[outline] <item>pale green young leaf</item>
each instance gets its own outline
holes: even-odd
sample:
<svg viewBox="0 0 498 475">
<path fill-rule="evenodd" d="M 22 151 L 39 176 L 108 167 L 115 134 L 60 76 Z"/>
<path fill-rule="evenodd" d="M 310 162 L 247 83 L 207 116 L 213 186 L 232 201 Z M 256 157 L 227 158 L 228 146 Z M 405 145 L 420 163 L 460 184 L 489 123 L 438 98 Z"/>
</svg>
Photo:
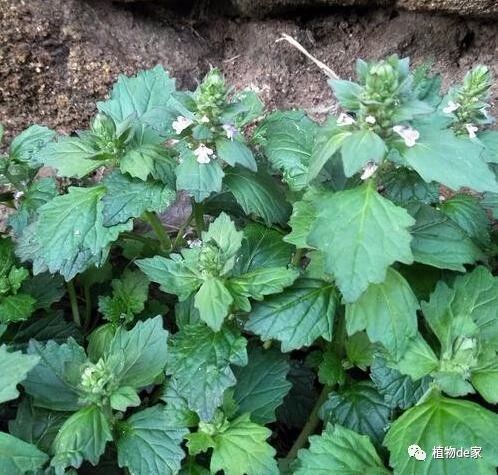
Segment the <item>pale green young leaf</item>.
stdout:
<svg viewBox="0 0 498 475">
<path fill-rule="evenodd" d="M 78 389 L 79 380 L 75 380 L 74 375 L 71 371 L 71 366 L 76 367 L 85 363 L 87 359 L 84 350 L 71 338 L 65 343 L 60 345 L 50 340 L 44 345 L 31 339 L 28 349 L 28 354 L 39 357 L 40 361 L 28 374 L 26 379 L 22 384 L 29 395 L 33 397 L 34 403 L 37 406 L 58 411 L 74 411 L 80 408 L 80 393 Z"/>
<path fill-rule="evenodd" d="M 372 343 L 365 332 L 359 332 L 346 339 L 345 346 L 346 354 L 348 359 L 351 363 L 364 371 L 372 364 L 377 349 L 375 344 Z"/>
<path fill-rule="evenodd" d="M 409 285 L 403 277 L 393 269 L 389 268 L 384 282 L 377 284 L 370 284 L 366 291 L 353 303 L 346 305 L 346 327 L 349 335 L 365 329 L 369 338 L 372 342 L 380 342 L 395 359 L 399 359 L 405 352 L 409 341 L 417 332 L 417 311 L 420 307 L 418 302 Z"/>
<path fill-rule="evenodd" d="M 282 342 L 282 351 L 286 352 L 306 346 L 310 346 L 317 338 L 322 337 L 328 341 L 332 339 L 334 318 L 337 302 L 337 294 L 333 285 L 322 281 L 311 279 L 300 279 L 291 287 L 286 289 L 283 293 L 270 297 L 259 303 L 256 303 L 245 326 L 246 330 L 250 331 L 260 336 L 262 340 L 276 339 Z"/>
<path fill-rule="evenodd" d="M 347 302 L 354 302 L 366 289 L 370 283 L 379 283 L 384 281 L 387 268 L 396 261 L 410 264 L 413 260 L 410 246 L 411 238 L 408 228 L 415 222 L 404 209 L 398 207 L 378 194 L 373 183 L 367 183 L 359 187 L 335 193 L 323 194 L 320 209 L 308 239 L 309 243 L 323 252 L 326 258 L 326 270 L 335 276 L 338 286 Z"/>
<path fill-rule="evenodd" d="M 271 430 L 250 421 L 249 416 L 246 414 L 231 422 L 227 429 L 213 437 L 215 445 L 212 454 L 210 467 L 213 474 L 222 470 L 225 475 L 278 475 L 279 471 L 274 457 L 275 449 L 265 441 L 271 434 Z"/>
<path fill-rule="evenodd" d="M 498 193 L 491 193 L 487 192 L 489 193 L 484 193 L 481 203 L 484 208 L 490 211 L 494 219 L 498 219 Z"/>
<path fill-rule="evenodd" d="M 49 459 L 48 455 L 38 449 L 36 446 L 23 441 L 4 432 L 0 432 L 0 473 L 7 475 L 23 475 L 29 472 L 34 472 L 41 468 Z"/>
<path fill-rule="evenodd" d="M 498 454 L 495 443 L 498 438 L 498 416 L 490 411 L 475 403 L 463 400 L 451 399 L 435 395 L 425 402 L 408 410 L 392 424 L 383 443 L 390 450 L 390 465 L 394 468 L 395 473 L 410 474 L 419 474 L 421 469 L 427 474 L 434 475 L 448 475 L 474 473 L 485 475 L 495 475 L 498 464 Z M 481 448 L 480 456 L 463 458 L 447 458 L 443 461 L 433 457 L 431 453 L 434 447 L 445 447 L 466 448 L 477 447 Z M 408 456 L 407 449 L 411 444 L 418 444 L 427 454 L 426 460 L 420 461 Z"/>
<path fill-rule="evenodd" d="M 218 157 L 231 166 L 239 165 L 255 172 L 257 171 L 257 164 L 252 152 L 249 147 L 242 142 L 236 139 L 231 139 L 219 138 L 216 142 L 216 150 Z"/>
<path fill-rule="evenodd" d="M 314 201 L 303 199 L 305 200 L 297 201 L 293 204 L 293 210 L 289 222 L 292 231 L 284 237 L 285 241 L 296 246 L 299 249 L 303 249 L 311 246 L 306 242 L 315 220 L 317 211 L 313 202 Z"/>
<path fill-rule="evenodd" d="M 107 191 L 102 200 L 103 204 L 103 208 L 104 226 L 111 226 L 128 221 L 131 218 L 140 217 L 145 211 L 158 212 L 162 212 L 174 202 L 177 193 L 166 185 L 156 182 L 135 179 L 117 172 L 114 172 L 104 178 L 103 183 Z"/>
<path fill-rule="evenodd" d="M 19 392 L 17 389 L 17 384 L 22 382 L 26 377 L 27 373 L 39 362 L 40 358 L 33 355 L 26 355 L 19 352 L 8 352 L 6 346 L 2 345 L 0 348 L 0 404 L 11 399 L 15 399 L 19 396 Z"/>
<path fill-rule="evenodd" d="M 339 102 L 345 109 L 351 111 L 355 111 L 359 109 L 360 103 L 360 96 L 363 90 L 363 88 L 358 84 L 354 82 L 346 80 L 332 80 L 331 78 L 328 82 Z"/>
<path fill-rule="evenodd" d="M 482 252 L 462 229 L 441 212 L 427 205 L 414 205 L 408 209 L 416 221 L 411 230 L 412 239 L 411 247 L 415 261 L 439 268 L 465 272 L 464 264 L 471 264 L 482 257 Z"/>
<path fill-rule="evenodd" d="M 294 475 L 328 475 L 332 473 L 336 475 L 350 475 L 362 473 L 372 475 L 386 475 L 390 473 L 384 466 L 369 438 L 339 425 L 328 424 L 321 435 L 310 436 L 310 448 L 298 450 L 298 464 Z"/>
<path fill-rule="evenodd" d="M 199 312 L 200 318 L 215 332 L 219 331 L 222 325 L 224 320 L 228 315 L 230 307 L 233 301 L 233 297 L 220 279 L 210 276 L 205 279 L 195 296 L 195 307 Z"/>
<path fill-rule="evenodd" d="M 202 240 L 205 242 L 214 241 L 221 250 L 227 259 L 233 257 L 241 247 L 243 232 L 237 230 L 234 223 L 226 213 L 222 212 L 210 225 L 207 231 L 202 231 Z"/>
<path fill-rule="evenodd" d="M 163 371 L 166 365 L 168 350 L 167 346 L 168 332 L 163 327 L 162 317 L 158 316 L 154 318 L 139 322 L 129 331 L 121 327 L 116 332 L 107 351 L 107 356 L 118 357 L 122 363 L 119 373 L 115 375 L 122 386 L 130 386 L 136 389 L 152 384 L 157 376 Z"/>
<path fill-rule="evenodd" d="M 199 274 L 193 269 L 189 265 L 185 264 L 181 256 L 177 254 L 172 254 L 169 259 L 161 256 L 157 256 L 136 261 L 137 266 L 146 274 L 151 281 L 160 284 L 160 288 L 165 292 L 177 295 L 181 301 L 186 299 L 201 286 L 202 280 Z"/>
<path fill-rule="evenodd" d="M 290 368 L 287 358 L 275 349 L 265 350 L 255 347 L 249 350 L 247 367 L 234 368 L 234 373 L 237 380 L 233 397 L 238 406 L 238 414 L 250 413 L 251 421 L 264 425 L 276 421 L 275 411 L 282 403 L 284 398 L 292 386 L 291 382 L 286 378 Z"/>
<path fill-rule="evenodd" d="M 439 365 L 439 361 L 431 348 L 420 334 L 418 334 L 413 338 L 411 339 L 403 356 L 395 365 L 396 369 L 400 371 L 401 373 L 409 376 L 416 381 L 433 372 Z"/>
<path fill-rule="evenodd" d="M 36 160 L 37 153 L 49 142 L 54 138 L 55 132 L 46 127 L 35 124 L 23 131 L 12 140 L 9 151 L 9 155 L 11 159 L 27 163 L 34 168 L 40 165 Z"/>
<path fill-rule="evenodd" d="M 148 132 L 143 134 L 136 139 L 138 143 L 132 144 L 120 159 L 119 164 L 119 168 L 123 174 L 127 174 L 142 181 L 146 181 L 149 175 L 154 175 L 157 163 L 170 161 L 170 155 L 167 149 L 159 143 L 155 143 L 159 140 L 151 131 L 146 129 Z"/>
<path fill-rule="evenodd" d="M 386 146 L 381 138 L 375 133 L 368 129 L 362 129 L 354 132 L 343 139 L 341 149 L 341 153 L 345 176 L 350 177 L 359 171 L 369 162 L 380 163 L 386 152 Z"/>
<path fill-rule="evenodd" d="M 53 446 L 54 457 L 51 462 L 52 466 L 59 470 L 69 467 L 79 468 L 84 461 L 88 461 L 93 465 L 97 465 L 102 454 L 104 453 L 107 442 L 112 441 L 113 439 L 110 426 L 106 417 L 100 408 L 96 406 L 90 406 L 79 410 L 75 413 L 63 424 L 54 441 Z"/>
<path fill-rule="evenodd" d="M 489 351 L 489 358 L 482 357 L 483 361 L 478 361 L 478 366 L 473 368 L 470 380 L 473 386 L 486 401 L 491 404 L 498 404 L 498 356 L 495 351 Z"/>
<path fill-rule="evenodd" d="M 118 463 L 121 468 L 127 467 L 131 473 L 138 475 L 149 475 L 153 474 L 172 475 L 177 474 L 180 469 L 181 462 L 185 455 L 181 447 L 182 440 L 188 430 L 179 426 L 169 418 L 165 407 L 161 405 L 155 405 L 134 414 L 122 424 L 123 429 L 117 442 L 118 456 Z"/>
<path fill-rule="evenodd" d="M 35 309 L 36 300 L 28 294 L 19 293 L 15 295 L 9 295 L 5 297 L 0 297 L 0 323 L 9 323 L 22 321 L 28 319 L 34 311 Z"/>
<path fill-rule="evenodd" d="M 371 382 L 365 381 L 361 381 L 352 384 L 338 391 L 334 391 L 329 394 L 328 398 L 322 406 L 319 413 L 322 420 L 326 423 L 334 423 L 339 424 L 361 434 L 369 436 L 374 443 L 380 445 L 384 437 L 386 428 L 388 424 L 391 414 L 391 409 L 380 393 L 375 388 Z"/>
<path fill-rule="evenodd" d="M 39 163 L 52 168 L 56 170 L 59 177 L 65 177 L 82 178 L 101 166 L 105 164 L 105 157 L 100 150 L 96 148 L 93 144 L 80 137 L 72 137 L 60 136 L 56 142 L 52 142 L 48 144 L 39 152 L 34 156 Z"/>
<path fill-rule="evenodd" d="M 486 130 L 477 136 L 479 140 L 485 147 L 483 158 L 486 162 L 491 163 L 498 163 L 498 131 L 494 130 Z"/>
<path fill-rule="evenodd" d="M 240 366 L 247 364 L 246 341 L 237 331 L 224 327 L 218 332 L 212 332 L 205 324 L 200 324 L 187 325 L 171 339 L 170 344 L 167 374 L 171 375 L 175 382 L 178 394 L 187 400 L 189 408 L 198 413 L 202 420 L 210 420 L 218 407 L 222 404 L 224 391 L 228 388 L 235 385 L 236 380 L 230 365 L 232 364 Z"/>
<path fill-rule="evenodd" d="M 240 167 L 236 167 L 227 171 L 224 183 L 228 189 L 233 195 L 246 214 L 250 215 L 253 214 L 263 219 L 268 226 L 274 223 L 285 223 L 290 213 L 290 206 L 285 197 L 285 192 L 278 182 L 269 174 L 265 171 L 260 169 L 257 174 Z"/>
</svg>

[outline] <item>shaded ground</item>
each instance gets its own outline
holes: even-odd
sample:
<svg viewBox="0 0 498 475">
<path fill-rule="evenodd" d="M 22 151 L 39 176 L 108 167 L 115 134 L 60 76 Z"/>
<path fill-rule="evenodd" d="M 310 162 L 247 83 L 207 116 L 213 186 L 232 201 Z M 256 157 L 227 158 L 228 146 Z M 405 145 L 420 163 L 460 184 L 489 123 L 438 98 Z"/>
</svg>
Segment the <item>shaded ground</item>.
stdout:
<svg viewBox="0 0 498 475">
<path fill-rule="evenodd" d="M 103 97 L 120 72 L 129 73 L 161 63 L 177 78 L 180 86 L 192 88 L 211 65 L 220 67 L 234 85 L 241 88 L 252 85 L 258 88 L 269 107 L 302 107 L 314 113 L 322 113 L 333 105 L 325 78 L 316 67 L 285 43 L 274 43 L 283 31 L 292 35 L 342 77 L 351 77 L 355 57 L 377 58 L 394 53 L 411 56 L 414 62 L 433 61 L 435 69 L 443 74 L 446 82 L 459 78 L 475 63 L 489 64 L 498 77 L 498 29 L 496 23 L 384 9 L 358 10 L 344 9 L 313 11 L 306 16 L 257 20 L 220 18 L 207 11 L 172 12 L 152 5 L 117 3 L 101 0 L 0 0 L 0 119 L 11 136 L 35 121 L 65 132 L 84 127 L 95 110 L 95 101 Z M 494 89 L 495 106 L 498 101 L 498 91 Z"/>
</svg>

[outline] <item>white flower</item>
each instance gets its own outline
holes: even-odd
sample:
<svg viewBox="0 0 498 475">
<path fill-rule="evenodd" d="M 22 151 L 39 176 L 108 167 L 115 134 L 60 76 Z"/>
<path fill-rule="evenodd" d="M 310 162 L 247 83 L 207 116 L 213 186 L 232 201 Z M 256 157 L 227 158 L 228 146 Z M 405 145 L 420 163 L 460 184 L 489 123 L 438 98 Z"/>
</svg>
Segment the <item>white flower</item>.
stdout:
<svg viewBox="0 0 498 475">
<path fill-rule="evenodd" d="M 209 157 L 213 156 L 214 152 L 212 149 L 203 144 L 200 144 L 198 148 L 193 151 L 197 158 L 198 163 L 202 164 L 206 164 L 210 162 L 211 158 Z"/>
<path fill-rule="evenodd" d="M 338 118 L 337 123 L 337 125 L 342 126 L 352 125 L 355 121 L 352 117 L 345 113 L 341 113 Z"/>
<path fill-rule="evenodd" d="M 191 240 L 187 240 L 187 243 L 190 248 L 198 248 L 202 246 L 202 240 L 198 239 L 195 239 Z"/>
<path fill-rule="evenodd" d="M 377 164 L 373 163 L 375 162 L 369 161 L 366 165 L 361 176 L 361 180 L 366 180 L 371 177 L 375 173 L 378 168 Z"/>
<path fill-rule="evenodd" d="M 18 200 L 22 197 L 24 196 L 24 192 L 22 191 L 15 191 L 14 194 L 14 200 Z"/>
<path fill-rule="evenodd" d="M 478 127 L 472 124 L 466 124 L 465 127 L 468 133 L 469 137 L 470 138 L 472 139 L 476 137 L 476 132 L 478 131 Z"/>
<path fill-rule="evenodd" d="M 228 139 L 233 140 L 233 139 L 238 133 L 238 132 L 237 128 L 230 124 L 225 124 L 221 126 L 224 130 Z"/>
<path fill-rule="evenodd" d="M 420 135 L 418 131 L 408 126 L 398 125 L 393 127 L 393 131 L 403 138 L 403 139 L 407 147 L 412 147 L 416 145 L 416 141 L 419 139 Z"/>
<path fill-rule="evenodd" d="M 460 106 L 461 105 L 450 100 L 445 108 L 443 108 L 443 112 L 446 114 L 450 114 L 457 110 Z"/>
<path fill-rule="evenodd" d="M 192 120 L 182 116 L 178 116 L 176 120 L 172 123 L 172 126 L 174 130 L 178 136 L 180 134 L 193 123 Z"/>
<path fill-rule="evenodd" d="M 210 121 L 209 116 L 208 118 L 205 114 L 200 120 L 201 123 L 209 123 Z"/>
<path fill-rule="evenodd" d="M 375 124 L 376 122 L 376 120 L 374 116 L 370 115 L 369 115 L 365 118 L 365 122 L 367 122 L 369 124 Z"/>
</svg>

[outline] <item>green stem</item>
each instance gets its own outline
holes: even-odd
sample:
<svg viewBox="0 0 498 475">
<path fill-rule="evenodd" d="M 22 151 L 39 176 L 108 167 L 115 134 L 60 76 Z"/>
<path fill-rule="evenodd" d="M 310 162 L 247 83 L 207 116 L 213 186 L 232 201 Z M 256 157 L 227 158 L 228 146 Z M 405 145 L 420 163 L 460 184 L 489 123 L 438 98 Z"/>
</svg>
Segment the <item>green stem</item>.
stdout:
<svg viewBox="0 0 498 475">
<path fill-rule="evenodd" d="M 81 327 L 81 320 L 78 306 L 76 293 L 73 281 L 69 281 L 68 283 L 67 281 L 67 289 L 71 307 L 73 319 L 75 323 L 78 327 Z"/>
<path fill-rule="evenodd" d="M 161 244 L 162 249 L 166 251 L 171 249 L 172 245 L 171 240 L 162 223 L 156 213 L 151 212 L 147 211 L 145 214 L 145 219 L 151 226 L 159 240 Z"/>
<path fill-rule="evenodd" d="M 172 247 L 175 249 L 177 248 L 179 243 L 183 237 L 184 234 L 186 229 L 190 224 L 194 218 L 194 214 L 193 209 L 192 211 L 188 218 L 181 226 L 178 231 L 175 239 L 174 239 Z"/>
<path fill-rule="evenodd" d="M 291 460 L 295 458 L 299 450 L 304 447 L 308 440 L 308 437 L 313 434 L 320 422 L 318 415 L 320 409 L 323 404 L 326 400 L 332 388 L 331 386 L 324 386 L 320 395 L 311 412 L 309 417 L 307 421 L 295 442 L 288 453 L 286 457 L 287 460 Z"/>
<path fill-rule="evenodd" d="M 301 263 L 301 260 L 304 254 L 304 249 L 297 249 L 292 259 L 292 263 L 294 266 L 299 267 Z"/>
<path fill-rule="evenodd" d="M 88 330 L 90 326 L 91 322 L 91 315 L 92 305 L 91 300 L 90 285 L 86 284 L 84 286 L 85 309 L 84 319 L 85 329 Z"/>
<path fill-rule="evenodd" d="M 197 232 L 199 240 L 201 238 L 201 234 L 204 229 L 204 206 L 202 203 L 198 203 L 194 202 L 193 205 L 193 210 L 196 227 Z"/>
<path fill-rule="evenodd" d="M 130 240 L 134 240 L 145 244 L 158 244 L 158 241 L 154 239 L 137 234 L 130 232 L 122 232 L 119 237 Z"/>
</svg>

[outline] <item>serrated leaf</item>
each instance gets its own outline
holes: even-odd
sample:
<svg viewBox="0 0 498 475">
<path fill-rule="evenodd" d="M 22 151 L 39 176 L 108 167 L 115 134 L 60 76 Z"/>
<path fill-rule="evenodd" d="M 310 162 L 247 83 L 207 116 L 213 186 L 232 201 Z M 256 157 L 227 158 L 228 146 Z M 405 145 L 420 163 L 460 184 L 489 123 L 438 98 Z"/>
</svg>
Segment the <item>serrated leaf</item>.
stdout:
<svg viewBox="0 0 498 475">
<path fill-rule="evenodd" d="M 318 369 L 318 378 L 321 384 L 329 386 L 333 386 L 337 384 L 342 385 L 344 384 L 346 374 L 340 357 L 334 349 L 328 348 L 323 354 L 322 360 L 320 361 Z"/>
<path fill-rule="evenodd" d="M 243 209 L 245 213 L 249 215 L 253 214 L 263 219 L 268 226 L 274 223 L 285 223 L 290 213 L 290 206 L 285 199 L 285 194 L 279 183 L 270 175 L 265 171 L 260 169 L 257 174 L 240 167 L 236 167 L 227 171 L 224 183 L 228 189 L 234 196 L 237 202 Z"/>
<path fill-rule="evenodd" d="M 326 270 L 335 276 L 338 286 L 347 302 L 354 302 L 370 284 L 384 282 L 387 268 L 395 261 L 411 263 L 413 259 L 410 247 L 411 237 L 407 229 L 415 222 L 405 210 L 396 206 L 378 194 L 373 183 L 367 183 L 359 187 L 335 193 L 323 194 L 319 212 L 308 239 L 309 243 L 323 252 L 326 258 Z"/>
<path fill-rule="evenodd" d="M 359 171 L 369 162 L 380 163 L 386 152 L 386 146 L 381 138 L 375 133 L 368 129 L 364 129 L 353 132 L 342 140 L 341 153 L 345 176 L 350 177 Z"/>
<path fill-rule="evenodd" d="M 299 463 L 294 475 L 328 475 L 332 473 L 336 475 L 350 475 L 363 473 L 371 475 L 386 475 L 390 473 L 384 466 L 374 447 L 367 436 L 361 435 L 339 425 L 328 424 L 320 436 L 316 435 L 310 437 L 310 449 L 301 449 L 298 453 Z"/>
<path fill-rule="evenodd" d="M 131 473 L 138 475 L 160 474 L 167 475 L 175 475 L 180 469 L 181 461 L 185 455 L 181 447 L 182 440 L 188 430 L 177 425 L 168 416 L 166 409 L 159 404 L 136 413 L 126 420 L 123 432 L 117 441 L 118 457 L 118 463 L 121 468 L 127 467 Z"/>
<path fill-rule="evenodd" d="M 366 291 L 353 303 L 346 305 L 346 321 L 347 331 L 349 335 L 365 329 L 369 338 L 373 342 L 381 342 L 395 359 L 399 359 L 405 352 L 409 341 L 417 332 L 417 311 L 420 307 L 416 298 L 406 280 L 396 271 L 391 268 L 387 270 L 385 282 L 377 284 L 370 284 Z"/>
<path fill-rule="evenodd" d="M 408 375 L 415 381 L 420 379 L 427 375 L 431 374 L 439 365 L 439 361 L 431 348 L 420 334 L 417 334 L 410 342 L 404 355 L 396 364 L 396 368 L 403 374 Z"/>
<path fill-rule="evenodd" d="M 347 357 L 350 362 L 364 371 L 372 364 L 377 348 L 369 339 L 365 332 L 358 332 L 347 339 L 345 343 L 345 348 Z"/>
<path fill-rule="evenodd" d="M 19 395 L 16 385 L 24 380 L 27 374 L 40 361 L 39 357 L 31 355 L 25 355 L 20 352 L 8 352 L 6 346 L 2 345 L 0 348 L 0 404 L 11 399 L 16 399 Z"/>
<path fill-rule="evenodd" d="M 167 186 L 157 182 L 135 179 L 117 172 L 114 172 L 104 178 L 103 183 L 107 191 L 102 200 L 104 206 L 103 207 L 104 226 L 112 226 L 120 223 L 124 223 L 131 218 L 140 217 L 145 211 L 158 212 L 164 211 L 176 199 L 176 192 Z"/>
<path fill-rule="evenodd" d="M 0 432 L 0 473 L 11 475 L 22 475 L 28 472 L 35 471 L 41 468 L 49 459 L 48 455 L 38 449 L 34 446 L 8 434 Z"/>
<path fill-rule="evenodd" d="M 390 450 L 390 463 L 396 473 L 411 474 L 419 474 L 421 469 L 427 474 L 440 475 L 453 475 L 457 473 L 474 473 L 494 475 L 498 464 L 498 454 L 496 450 L 494 441 L 498 439 L 498 416 L 475 403 L 463 400 L 451 399 L 435 395 L 425 402 L 408 410 L 392 424 L 383 443 Z M 480 457 L 454 458 L 447 458 L 442 461 L 433 457 L 431 451 L 436 447 L 445 447 L 466 448 L 477 447 L 481 448 Z M 423 462 L 407 455 L 407 448 L 414 443 L 427 452 L 427 458 Z"/>
<path fill-rule="evenodd" d="M 410 208 L 410 212 L 417 221 L 411 230 L 413 239 L 411 244 L 414 260 L 433 267 L 465 272 L 464 264 L 470 264 L 482 257 L 482 252 L 472 241 L 460 227 L 439 211 L 429 206 L 423 205 L 416 205 Z"/>
<path fill-rule="evenodd" d="M 251 420 L 262 425 L 276 421 L 275 411 L 282 403 L 284 398 L 289 391 L 292 385 L 286 378 L 290 368 L 287 358 L 274 349 L 265 351 L 256 346 L 249 351 L 247 366 L 240 368 L 234 368 L 234 373 L 237 380 L 233 397 L 238 406 L 238 414 L 250 413 Z"/>
<path fill-rule="evenodd" d="M 216 139 L 216 152 L 218 153 L 218 157 L 233 167 L 234 166 L 239 165 L 255 172 L 257 171 L 257 164 L 252 152 L 249 147 L 239 140 L 234 139 L 230 140 L 225 138 Z"/>
<path fill-rule="evenodd" d="M 491 163 L 498 163 L 498 132 L 495 130 L 485 130 L 484 132 L 480 133 L 478 137 L 479 141 L 483 144 L 485 148 L 483 158 L 486 162 Z"/>
<path fill-rule="evenodd" d="M 328 82 L 339 102 L 345 109 L 351 111 L 355 111 L 359 109 L 360 103 L 360 96 L 363 90 L 363 88 L 358 84 L 354 82 L 346 80 L 332 80 L 331 78 Z"/>
<path fill-rule="evenodd" d="M 9 151 L 9 155 L 11 159 L 27 163 L 31 166 L 35 167 L 38 165 L 34 159 L 36 155 L 48 142 L 54 138 L 55 132 L 46 127 L 35 124 L 23 131 L 12 140 Z"/>
<path fill-rule="evenodd" d="M 214 441 L 214 446 L 210 466 L 212 474 L 222 470 L 225 475 L 258 475 L 262 474 L 275 475 L 279 473 L 274 455 L 276 453 L 272 446 L 265 441 L 271 434 L 270 430 L 255 423 L 251 422 L 248 415 L 244 415 L 231 422 L 227 429 L 213 437 Z"/>
<path fill-rule="evenodd" d="M 498 193 L 484 193 L 481 203 L 484 208 L 490 211 L 494 219 L 498 219 Z"/>
<path fill-rule="evenodd" d="M 95 406 L 90 406 L 79 410 L 75 413 L 63 424 L 54 441 L 53 446 L 54 456 L 50 464 L 58 470 L 70 467 L 79 468 L 84 460 L 89 461 L 93 466 L 97 465 L 101 456 L 104 452 L 106 443 L 113 440 L 109 423 L 101 409 Z"/>
<path fill-rule="evenodd" d="M 29 318 L 34 311 L 36 302 L 32 296 L 21 293 L 14 295 L 9 295 L 5 297 L 0 297 L 0 323 L 18 322 Z"/>
<path fill-rule="evenodd" d="M 222 212 L 210 225 L 208 230 L 202 232 L 202 240 L 207 243 L 213 240 L 223 253 L 226 259 L 232 258 L 237 252 L 241 246 L 243 235 L 243 231 L 237 231 L 234 223 L 226 213 Z"/>
<path fill-rule="evenodd" d="M 41 407 L 58 411 L 74 411 L 80 408 L 78 385 L 79 381 L 74 381 L 74 376 L 70 370 L 70 366 L 76 367 L 86 362 L 86 356 L 84 351 L 71 337 L 68 342 L 60 345 L 52 341 L 48 341 L 45 345 L 39 343 L 31 339 L 28 349 L 28 354 L 37 356 L 41 361 L 29 372 L 23 385 L 27 393 L 33 397 L 35 406 Z"/>
<path fill-rule="evenodd" d="M 32 277 L 24 282 L 21 287 L 21 292 L 29 295 L 35 299 L 35 309 L 48 309 L 52 304 L 61 300 L 65 293 L 64 282 L 63 278 L 58 275 L 54 275 L 47 273 L 43 273 Z"/>
<path fill-rule="evenodd" d="M 311 345 L 317 338 L 322 337 L 329 341 L 333 338 L 333 322 L 336 306 L 336 290 L 332 284 L 317 280 L 309 279 L 300 279 L 291 287 L 287 289 L 282 293 L 266 299 L 262 302 L 256 303 L 245 326 L 246 330 L 253 332 L 260 336 L 263 340 L 276 339 L 282 342 L 282 351 L 285 352 Z"/>
<path fill-rule="evenodd" d="M 167 370 L 167 374 L 171 375 L 175 383 L 178 393 L 187 400 L 189 408 L 198 413 L 202 420 L 210 420 L 213 416 L 216 409 L 222 404 L 224 390 L 236 384 L 236 379 L 229 365 L 234 364 L 240 366 L 247 365 L 246 340 L 235 331 L 225 327 L 218 332 L 212 332 L 204 323 L 185 325 L 171 340 Z"/>
<path fill-rule="evenodd" d="M 122 362 L 122 367 L 116 377 L 120 382 L 120 386 L 130 386 L 136 389 L 152 384 L 157 376 L 164 370 L 167 359 L 167 345 L 168 333 L 163 327 L 162 316 L 138 322 L 129 332 L 121 326 L 116 332 L 107 351 L 108 356 L 118 356 Z"/>
<path fill-rule="evenodd" d="M 214 332 L 219 331 L 225 318 L 228 314 L 233 298 L 229 291 L 221 280 L 215 277 L 207 277 L 202 284 L 195 296 L 195 307 L 199 312 L 200 317 Z"/>
<path fill-rule="evenodd" d="M 336 423 L 355 431 L 368 436 L 377 444 L 381 443 L 384 437 L 386 428 L 391 416 L 391 408 L 385 401 L 383 397 L 375 388 L 372 383 L 365 381 L 360 381 L 337 392 L 334 391 L 329 394 L 328 398 L 322 406 L 319 413 L 322 420 L 327 423 Z"/>
<path fill-rule="evenodd" d="M 413 201 L 421 202 L 426 204 L 439 203 L 439 184 L 433 182 L 427 183 L 415 172 L 407 168 L 397 168 L 382 175 L 382 182 L 385 188 L 386 197 L 396 203 L 403 205 Z"/>
<path fill-rule="evenodd" d="M 132 143 L 119 160 L 119 168 L 123 174 L 128 174 L 145 182 L 149 175 L 155 175 L 156 165 L 163 163 L 174 165 L 170 158 L 170 152 L 160 143 L 162 139 L 156 135 L 149 129 L 145 129 L 142 134 L 135 138 L 135 143 Z"/>
<path fill-rule="evenodd" d="M 296 201 L 293 205 L 293 210 L 289 221 L 292 231 L 284 237 L 284 240 L 289 243 L 293 244 L 300 250 L 311 246 L 306 242 L 316 218 L 317 211 L 313 202 L 305 199 L 300 201 Z"/>
</svg>

